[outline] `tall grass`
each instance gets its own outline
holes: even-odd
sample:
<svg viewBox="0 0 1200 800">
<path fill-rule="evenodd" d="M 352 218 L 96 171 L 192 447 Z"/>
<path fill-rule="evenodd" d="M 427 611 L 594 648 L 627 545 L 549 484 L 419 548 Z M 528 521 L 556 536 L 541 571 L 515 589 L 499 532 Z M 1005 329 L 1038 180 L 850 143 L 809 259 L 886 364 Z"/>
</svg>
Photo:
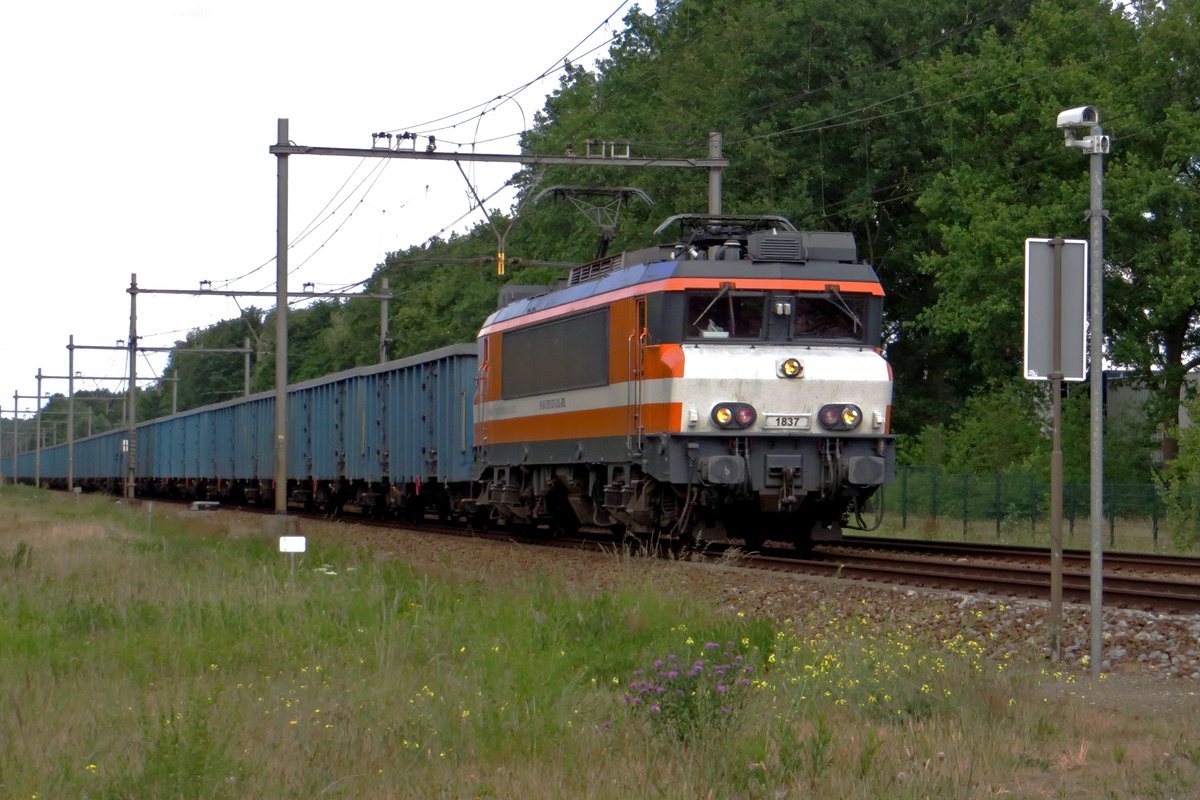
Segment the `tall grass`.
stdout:
<svg viewBox="0 0 1200 800">
<path fill-rule="evenodd" d="M 610 591 L 569 583 L 551 571 L 508 575 L 502 568 L 464 580 L 312 537 L 294 572 L 272 537 L 223 515 L 158 512 L 86 498 L 77 500 L 4 487 L 0 502 L 0 798 L 465 797 L 991 797 L 1029 782 L 1054 782 L 1059 758 L 1075 752 L 1095 721 L 1042 694 L 1040 673 L 983 660 L 979 642 L 920 640 L 872 608 L 846 619 L 823 607 L 785 626 L 720 611 L 658 588 L 668 564 L 611 555 L 597 566 L 614 574 Z M 1097 745 L 1086 757 L 1096 785 L 1138 791 L 1150 781 L 1131 753 Z M 1154 746 L 1191 754 L 1152 781 L 1195 787 L 1196 737 L 1156 741 Z M 674 662 L 686 669 L 670 679 L 662 667 Z M 644 684 L 657 690 L 632 704 Z"/>
</svg>

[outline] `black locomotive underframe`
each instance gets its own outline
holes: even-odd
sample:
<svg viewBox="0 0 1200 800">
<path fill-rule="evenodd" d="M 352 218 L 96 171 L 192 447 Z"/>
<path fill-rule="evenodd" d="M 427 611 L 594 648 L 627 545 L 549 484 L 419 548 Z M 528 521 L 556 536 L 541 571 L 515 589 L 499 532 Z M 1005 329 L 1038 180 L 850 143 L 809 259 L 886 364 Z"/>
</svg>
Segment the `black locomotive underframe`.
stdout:
<svg viewBox="0 0 1200 800">
<path fill-rule="evenodd" d="M 807 539 L 814 529 L 836 535 L 851 509 L 857 510 L 880 486 L 894 477 L 894 437 L 699 436 L 686 434 L 644 437 L 639 444 L 632 436 L 478 448 L 475 461 L 480 467 L 480 484 L 472 505 L 496 519 L 519 523 L 546 521 L 568 528 L 584 525 L 620 526 L 637 533 L 667 533 L 695 538 L 715 530 L 759 544 L 763 538 Z"/>
</svg>

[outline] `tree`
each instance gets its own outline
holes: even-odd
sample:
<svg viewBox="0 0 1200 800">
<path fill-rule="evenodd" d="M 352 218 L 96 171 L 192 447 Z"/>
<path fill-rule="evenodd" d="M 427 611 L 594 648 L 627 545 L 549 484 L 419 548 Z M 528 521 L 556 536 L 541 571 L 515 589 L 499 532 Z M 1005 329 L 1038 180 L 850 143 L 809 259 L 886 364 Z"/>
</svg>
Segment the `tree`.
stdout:
<svg viewBox="0 0 1200 800">
<path fill-rule="evenodd" d="M 182 341 L 177 341 L 164 371 L 164 378 L 178 377 L 178 386 L 173 388 L 167 380 L 161 381 L 151 389 L 139 391 L 138 419 L 148 419 L 169 414 L 172 407 L 172 394 L 177 391 L 178 411 L 235 398 L 244 392 L 244 356 L 240 353 L 220 353 L 188 352 L 194 349 L 241 349 L 248 338 L 253 349 L 259 342 L 264 328 L 264 311 L 249 306 L 238 318 L 221 321 L 206 328 L 190 331 Z"/>
<path fill-rule="evenodd" d="M 1105 319 L 1109 358 L 1118 365 L 1131 367 L 1156 392 L 1155 417 L 1167 437 L 1166 458 L 1174 453 L 1170 443 L 1184 372 L 1198 365 L 1200 269 L 1195 242 L 1198 214 L 1196 159 L 1200 141 L 1190 122 L 1200 90 L 1194 65 L 1200 47 L 1190 3 L 1136 4 L 1131 12 L 1102 3 L 1082 0 L 1039 5 L 1011 43 L 987 36 L 976 53 L 947 55 L 929 64 L 923 76 L 923 99 L 940 112 L 934 129 L 953 159 L 921 198 L 933 246 L 918 262 L 938 287 L 937 301 L 919 319 L 927 328 L 962 338 L 986 378 L 994 379 L 1017 368 L 1022 306 L 1021 242 L 1025 237 L 1057 235 L 1087 238 L 1088 164 L 1063 146 L 1050 125 L 1058 111 L 1085 101 L 1099 108 L 1115 141 L 1106 176 Z"/>
<path fill-rule="evenodd" d="M 1111 359 L 1132 368 L 1159 391 L 1158 424 L 1169 427 L 1183 373 L 1196 363 L 1200 271 L 1196 256 L 1196 63 L 1200 63 L 1193 0 L 1112 6 L 1107 0 L 1015 0 L 999 6 L 983 0 L 939 0 L 916 7 L 813 0 L 782 4 L 761 0 L 679 0 L 648 14 L 634 7 L 608 56 L 593 70 L 571 65 L 521 141 L 526 153 L 583 155 L 588 139 L 628 141 L 635 156 L 704 156 L 708 131 L 723 131 L 726 157 L 724 210 L 732 213 L 780 213 L 808 230 L 850 230 L 886 285 L 887 354 L 896 374 L 895 430 L 911 434 L 946 421 L 1019 373 L 1023 239 L 1029 236 L 1086 236 L 1087 161 L 1063 146 L 1051 124 L 1059 110 L 1086 102 L 1098 106 L 1116 142 L 1108 166 L 1106 316 Z M 471 338 L 493 306 L 500 283 L 488 262 L 497 244 L 488 224 L 389 255 L 368 284 L 374 292 L 386 275 L 397 298 L 391 307 L 392 354 L 397 356 Z M 703 171 L 604 169 L 582 165 L 523 171 L 516 176 L 524 203 L 508 241 L 510 255 L 579 262 L 594 253 L 595 231 L 566 205 L 531 201 L 542 188 L 554 184 L 635 185 L 647 190 L 656 205 L 628 207 L 612 249 L 645 244 L 661 218 L 705 209 L 708 183 Z M 314 376 L 375 361 L 378 337 L 376 301 L 320 303 L 292 313 L 290 378 Z M 269 316 L 254 385 L 273 384 L 272 322 Z M 547 283 L 554 272 L 521 267 L 503 280 Z M 492 222 L 507 227 L 513 210 L 492 212 Z"/>
<path fill-rule="evenodd" d="M 630 139 L 639 154 L 702 154 L 707 131 L 722 130 L 731 164 L 724 175 L 726 211 L 782 214 L 806 229 L 853 231 L 862 255 L 876 266 L 887 290 L 888 354 L 895 368 L 897 393 L 907 400 L 897 405 L 896 426 L 903 431 L 940 419 L 947 407 L 954 408 L 985 378 L 958 336 L 916 320 L 937 299 L 934 277 L 916 268 L 916 256 L 929 248 L 926 220 L 915 201 L 946 160 L 916 91 L 923 59 L 972 51 L 985 36 L 1002 43 L 1016 33 L 1030 3 L 937 2 L 914 7 L 838 3 L 828 0 L 788 3 L 682 0 L 651 15 L 633 10 L 615 47 L 594 73 L 572 68 L 522 143 L 531 152 L 556 153 L 586 137 Z M 657 201 L 653 210 L 637 209 L 625 229 L 627 237 L 644 242 L 656 221 L 674 212 L 703 210 L 706 186 L 703 175 L 662 170 L 630 176 Z"/>
</svg>

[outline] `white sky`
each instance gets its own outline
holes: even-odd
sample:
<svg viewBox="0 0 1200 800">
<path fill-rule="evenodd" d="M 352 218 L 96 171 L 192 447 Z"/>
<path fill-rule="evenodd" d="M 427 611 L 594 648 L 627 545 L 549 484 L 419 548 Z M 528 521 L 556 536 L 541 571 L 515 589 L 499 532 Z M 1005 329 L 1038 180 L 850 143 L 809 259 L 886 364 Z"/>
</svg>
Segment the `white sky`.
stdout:
<svg viewBox="0 0 1200 800">
<path fill-rule="evenodd" d="M 13 394 L 36 395 L 35 374 L 67 375 L 69 335 L 77 345 L 112 345 L 128 337 L 130 273 L 142 289 L 193 289 L 206 279 L 215 287 L 266 264 L 228 289 L 274 291 L 277 158 L 270 154 L 280 117 L 290 119 L 290 139 L 298 145 L 368 148 L 373 130 L 436 132 L 441 153 L 478 144 L 476 152 L 516 153 L 515 133 L 528 126 L 558 82 L 563 56 L 591 68 L 633 0 L 548 0 L 421 2 L 278 0 L 65 0 L 5 3 L 0 20 L 0 412 L 12 416 Z M 290 158 L 290 239 L 315 220 L 324 222 L 289 252 L 289 288 L 299 291 L 305 281 L 327 291 L 367 278 L 386 253 L 424 242 L 469 210 L 467 185 L 452 163 L 300 156 Z M 138 295 L 138 329 L 142 346 L 169 346 L 195 328 L 238 315 L 233 299 L 145 294 Z M 123 375 L 128 369 L 122 352 L 75 350 L 75 370 L 86 375 Z M 513 174 L 512 166 L 463 163 L 484 198 Z M 493 100 L 548 72 L 552 73 L 508 101 L 454 117 L 455 128 L 428 122 Z M 160 374 L 167 356 L 152 353 L 138 363 L 139 375 Z M 67 382 L 44 380 L 42 393 L 67 392 Z M 503 192 L 486 205 L 507 210 L 513 195 Z M 449 230 L 464 231 L 483 216 L 477 211 Z M 76 390 L 125 385 L 83 380 Z M 274 307 L 270 298 L 247 298 L 241 304 Z M 36 402 L 21 400 L 23 417 Z"/>
</svg>

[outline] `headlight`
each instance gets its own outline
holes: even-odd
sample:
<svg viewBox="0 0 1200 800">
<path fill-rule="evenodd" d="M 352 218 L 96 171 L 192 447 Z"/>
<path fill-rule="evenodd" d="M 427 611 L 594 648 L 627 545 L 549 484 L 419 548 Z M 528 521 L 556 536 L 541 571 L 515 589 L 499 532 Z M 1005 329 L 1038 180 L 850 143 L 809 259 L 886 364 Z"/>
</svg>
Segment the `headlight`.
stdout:
<svg viewBox="0 0 1200 800">
<path fill-rule="evenodd" d="M 755 409 L 750 405 L 745 403 L 730 402 L 719 404 L 713 408 L 710 417 L 716 426 L 723 429 L 740 429 L 749 427 L 756 421 L 757 415 Z"/>
<path fill-rule="evenodd" d="M 860 408 L 852 404 L 830 404 L 822 407 L 819 412 L 818 416 L 821 426 L 827 430 L 840 431 L 854 430 L 862 421 L 862 413 Z"/>
<path fill-rule="evenodd" d="M 795 378 L 800 377 L 803 373 L 803 365 L 797 358 L 788 358 L 779 365 L 779 372 L 782 377 L 789 378 Z"/>
</svg>

